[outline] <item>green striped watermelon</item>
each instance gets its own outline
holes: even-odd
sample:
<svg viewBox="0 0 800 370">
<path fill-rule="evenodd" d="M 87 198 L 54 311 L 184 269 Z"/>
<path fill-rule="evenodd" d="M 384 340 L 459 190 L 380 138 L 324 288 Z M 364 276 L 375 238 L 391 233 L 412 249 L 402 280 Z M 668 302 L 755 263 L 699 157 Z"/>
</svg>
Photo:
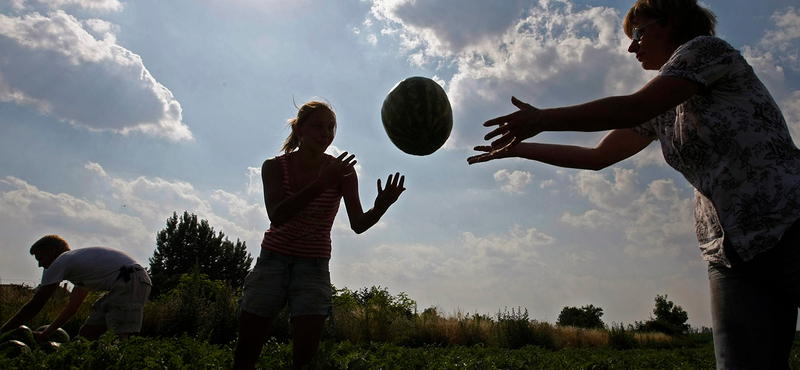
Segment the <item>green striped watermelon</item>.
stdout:
<svg viewBox="0 0 800 370">
<path fill-rule="evenodd" d="M 36 347 L 36 348 L 40 349 L 46 353 L 50 354 L 56 351 L 60 348 L 61 344 L 57 342 L 51 341 L 42 341 L 44 342 L 39 342 Z"/>
<path fill-rule="evenodd" d="M 385 131 L 394 145 L 407 154 L 422 156 L 431 154 L 440 148 L 448 139 L 452 129 L 453 121 L 452 110 L 447 96 L 443 88 L 433 80 L 423 77 L 410 77 L 401 81 L 391 89 L 384 101 L 381 110 L 381 117 Z"/>
<path fill-rule="evenodd" d="M 58 328 L 52 333 L 50 335 L 46 340 L 61 343 L 67 343 L 70 341 L 70 337 L 66 331 L 62 328 Z M 36 331 L 41 332 L 47 329 L 48 325 L 44 325 L 39 327 Z"/>
<path fill-rule="evenodd" d="M 22 325 L 17 328 L 7 332 L 0 336 L 0 342 L 4 342 L 12 340 L 16 340 L 22 342 L 28 346 L 32 346 L 36 344 L 36 342 L 32 331 L 28 326 Z"/>
<path fill-rule="evenodd" d="M 31 352 L 30 348 L 24 343 L 18 340 L 10 340 L 0 343 L 0 357 L 13 358 L 26 354 L 30 354 Z"/>
</svg>

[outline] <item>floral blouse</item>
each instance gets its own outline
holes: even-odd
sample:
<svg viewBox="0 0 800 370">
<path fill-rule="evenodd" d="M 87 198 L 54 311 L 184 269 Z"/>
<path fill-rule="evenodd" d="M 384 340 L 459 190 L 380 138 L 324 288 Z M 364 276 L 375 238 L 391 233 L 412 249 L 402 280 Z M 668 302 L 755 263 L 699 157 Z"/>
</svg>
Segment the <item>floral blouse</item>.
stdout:
<svg viewBox="0 0 800 370">
<path fill-rule="evenodd" d="M 700 92 L 675 108 L 633 129 L 638 133 L 660 141 L 665 160 L 696 188 L 694 210 L 697 236 L 704 260 L 731 266 L 723 251 L 723 241 L 728 242 L 745 262 L 774 246 L 792 223 L 800 217 L 800 152 L 793 142 L 781 111 L 751 67 L 737 50 L 720 38 L 704 36 L 695 38 L 679 47 L 660 70 L 658 75 L 684 78 L 701 83 L 704 87 Z"/>
</svg>

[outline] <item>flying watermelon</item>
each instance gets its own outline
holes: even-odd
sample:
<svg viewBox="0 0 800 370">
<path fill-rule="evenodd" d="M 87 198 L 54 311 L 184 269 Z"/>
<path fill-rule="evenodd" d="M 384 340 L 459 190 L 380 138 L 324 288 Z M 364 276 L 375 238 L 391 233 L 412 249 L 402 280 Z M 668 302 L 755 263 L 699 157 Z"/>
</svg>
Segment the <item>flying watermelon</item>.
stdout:
<svg viewBox="0 0 800 370">
<path fill-rule="evenodd" d="M 423 156 L 431 154 L 440 148 L 448 139 L 452 129 L 453 121 L 452 110 L 447 96 L 443 88 L 433 80 L 425 77 L 409 77 L 396 84 L 388 94 L 383 103 L 381 110 L 381 117 L 385 131 L 394 145 L 405 153 L 414 155 Z"/>
</svg>

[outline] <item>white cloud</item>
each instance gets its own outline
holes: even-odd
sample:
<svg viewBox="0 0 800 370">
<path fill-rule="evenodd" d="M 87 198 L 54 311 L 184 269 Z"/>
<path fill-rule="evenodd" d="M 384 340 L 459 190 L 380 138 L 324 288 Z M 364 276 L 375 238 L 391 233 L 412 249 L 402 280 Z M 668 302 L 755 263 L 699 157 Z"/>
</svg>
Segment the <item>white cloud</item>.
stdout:
<svg viewBox="0 0 800 370">
<path fill-rule="evenodd" d="M 14 9 L 21 10 L 25 9 L 27 5 L 34 7 L 43 6 L 51 10 L 60 9 L 80 9 L 98 12 L 119 12 L 123 10 L 123 4 L 117 0 L 14 0 Z"/>
<path fill-rule="evenodd" d="M 524 194 L 523 189 L 532 182 L 533 177 L 529 172 L 523 171 L 515 171 L 509 174 L 508 170 L 503 169 L 498 171 L 494 175 L 494 179 L 499 182 L 503 183 L 502 190 L 510 194 Z"/>
<path fill-rule="evenodd" d="M 563 222 L 577 228 L 587 228 L 594 229 L 609 224 L 611 220 L 609 220 L 608 214 L 594 209 L 592 209 L 581 215 L 573 215 L 569 212 L 565 212 L 560 219 Z"/>
<path fill-rule="evenodd" d="M 638 181 L 638 175 L 632 170 L 613 167 L 614 177 L 614 182 L 607 180 L 604 174 L 600 172 L 582 171 L 577 174 L 570 177 L 576 187 L 578 194 L 587 198 L 594 204 L 602 209 L 608 210 L 621 209 L 625 209 L 629 207 L 633 199 L 641 192 Z"/>
<path fill-rule="evenodd" d="M 696 252 L 696 240 L 693 235 L 694 227 L 692 207 L 694 197 L 682 197 L 680 191 L 672 179 L 654 180 L 643 189 L 639 186 L 638 175 L 632 170 L 614 168 L 614 181 L 609 181 L 603 173 L 583 171 L 571 177 L 577 193 L 596 207 L 587 211 L 581 215 L 574 215 L 568 212 L 562 215 L 561 222 L 577 228 L 601 229 L 609 232 L 620 231 L 624 234 L 625 250 L 629 255 L 637 257 L 646 257 L 665 254 L 676 256 L 685 251 Z"/>
<path fill-rule="evenodd" d="M 138 132 L 175 140 L 188 140 L 194 137 L 182 120 L 182 108 L 168 89 L 156 81 L 144 66 L 140 56 L 116 44 L 113 24 L 100 20 L 81 21 L 61 10 L 44 15 L 31 13 L 16 17 L 0 14 L 0 55 L 4 56 L 0 68 L 0 101 L 11 102 L 34 109 L 43 114 L 47 114 L 72 125 L 94 131 L 108 131 L 123 134 Z M 92 34 L 103 35 L 99 40 Z"/>
<path fill-rule="evenodd" d="M 791 45 L 800 38 L 800 11 L 792 7 L 788 7 L 785 12 L 776 11 L 771 18 L 778 29 L 767 31 L 761 42 L 762 44 L 767 45 L 774 46 L 784 51 L 793 51 L 795 58 L 797 55 L 797 45 Z"/>
<path fill-rule="evenodd" d="M 758 76 L 767 87 L 782 111 L 792 134 L 795 139 L 800 138 L 800 91 L 787 80 L 787 71 L 794 75 L 800 72 L 800 12 L 793 7 L 788 7 L 784 12 L 776 11 L 771 18 L 775 24 L 775 28 L 767 30 L 761 41 L 756 46 L 744 46 L 742 50 L 743 54 L 755 71 Z"/>
</svg>

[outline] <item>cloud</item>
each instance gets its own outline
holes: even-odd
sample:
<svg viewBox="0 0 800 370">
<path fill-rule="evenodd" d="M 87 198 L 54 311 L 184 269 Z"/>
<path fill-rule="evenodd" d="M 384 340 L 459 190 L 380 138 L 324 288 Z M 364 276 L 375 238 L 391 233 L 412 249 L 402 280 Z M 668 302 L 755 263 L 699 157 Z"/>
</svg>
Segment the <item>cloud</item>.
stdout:
<svg viewBox="0 0 800 370">
<path fill-rule="evenodd" d="M 794 59 L 797 57 L 797 47 L 796 43 L 800 38 L 800 11 L 792 7 L 788 7 L 785 12 L 776 11 L 771 18 L 774 22 L 777 29 L 767 31 L 760 44 L 775 47 L 781 50 L 793 52 Z"/>
<path fill-rule="evenodd" d="M 741 51 L 758 76 L 767 87 L 782 111 L 792 134 L 795 139 L 800 138 L 800 91 L 787 80 L 787 71 L 794 75 L 800 72 L 800 11 L 793 7 L 788 7 L 784 12 L 776 11 L 770 19 L 775 23 L 775 28 L 767 30 L 764 36 L 756 46 L 744 46 Z"/>
<path fill-rule="evenodd" d="M 191 140 L 194 136 L 183 122 L 181 105 L 167 88 L 157 82 L 145 67 L 140 56 L 116 44 L 115 26 L 105 21 L 95 19 L 82 21 L 60 10 L 46 14 L 30 13 L 17 17 L 0 14 L 0 102 L 10 102 L 33 109 L 78 127 L 94 131 L 105 131 L 123 134 L 138 132 L 171 140 Z"/>
<path fill-rule="evenodd" d="M 538 249 L 552 245 L 556 241 L 554 238 L 535 228 L 525 229 L 516 224 L 506 234 L 483 236 L 477 236 L 470 232 L 464 232 L 454 249 L 446 249 L 437 246 L 416 244 L 410 245 L 391 245 L 383 244 L 373 248 L 376 257 L 367 262 L 355 262 L 351 264 L 352 272 L 356 274 L 393 276 L 404 279 L 414 278 L 421 281 L 438 276 L 456 280 L 506 276 L 515 272 L 513 270 L 529 268 L 531 264 L 542 265 L 537 259 Z"/>
<path fill-rule="evenodd" d="M 503 169 L 498 171 L 494 175 L 494 179 L 499 182 L 504 183 L 501 189 L 510 194 L 523 194 L 524 187 L 531 183 L 533 177 L 529 172 L 523 171 L 515 171 L 509 174 L 508 170 Z"/>
<path fill-rule="evenodd" d="M 27 8 L 36 8 L 43 7 L 51 10 L 72 8 L 98 12 L 119 12 L 123 10 L 123 4 L 117 0 L 14 0 L 13 4 L 13 8 L 17 10 L 23 10 Z"/>
<path fill-rule="evenodd" d="M 588 228 L 602 230 L 599 232 L 622 232 L 625 245 L 625 252 L 634 257 L 646 257 L 665 254 L 675 256 L 689 250 L 695 253 L 696 249 L 686 247 L 698 245 L 693 234 L 694 229 L 693 212 L 693 197 L 682 197 L 681 192 L 672 179 L 660 179 L 652 181 L 643 188 L 639 185 L 637 173 L 632 170 L 613 168 L 614 180 L 608 180 L 604 174 L 582 171 L 571 177 L 577 194 L 585 198 L 595 207 L 580 215 L 565 212 L 560 219 L 563 223 L 579 229 Z"/>
<path fill-rule="evenodd" d="M 469 46 L 485 42 L 504 33 L 522 13 L 524 1 L 507 1 L 501 6 L 481 0 L 373 0 L 370 14 L 384 23 L 383 33 L 399 37 L 408 48 L 424 47 L 426 54 L 445 56 L 463 51 Z"/>
<path fill-rule="evenodd" d="M 524 307 L 534 319 L 553 322 L 563 306 L 578 306 L 590 303 L 605 309 L 607 321 L 619 321 L 621 317 L 645 319 L 652 306 L 652 296 L 668 291 L 672 298 L 676 290 L 673 285 L 690 283 L 691 293 L 705 292 L 702 281 L 695 279 L 696 274 L 689 274 L 679 279 L 658 277 L 651 280 L 643 277 L 619 278 L 618 273 L 609 273 L 608 263 L 628 263 L 629 259 L 625 259 L 598 245 L 591 245 L 584 249 L 571 250 L 561 241 L 537 229 L 514 225 L 503 233 L 482 235 L 466 232 L 452 245 L 408 244 L 380 244 L 371 249 L 371 256 L 354 261 L 339 259 L 332 260 L 332 271 L 337 285 L 354 287 L 375 285 L 390 286 L 393 290 L 406 292 L 420 304 L 420 310 L 434 305 L 444 310 L 474 311 L 491 314 L 504 307 Z M 693 320 L 700 316 L 698 305 L 687 305 L 685 300 L 675 300 L 690 310 Z M 603 268 L 591 269 L 599 264 Z"/>
<path fill-rule="evenodd" d="M 262 197 L 258 194 L 251 193 L 247 191 L 242 195 L 219 189 L 207 191 L 196 189 L 192 184 L 181 181 L 170 181 L 159 178 L 150 178 L 143 176 L 133 179 L 115 178 L 106 173 L 98 163 L 87 163 L 84 168 L 94 174 L 92 180 L 98 188 L 95 192 L 97 199 L 110 203 L 123 205 L 129 212 L 134 212 L 151 228 L 162 228 L 164 222 L 174 211 L 180 214 L 184 211 L 195 214 L 202 219 L 207 219 L 215 229 L 225 231 L 226 235 L 253 242 L 260 241 L 261 235 L 268 225 Z"/>
</svg>

